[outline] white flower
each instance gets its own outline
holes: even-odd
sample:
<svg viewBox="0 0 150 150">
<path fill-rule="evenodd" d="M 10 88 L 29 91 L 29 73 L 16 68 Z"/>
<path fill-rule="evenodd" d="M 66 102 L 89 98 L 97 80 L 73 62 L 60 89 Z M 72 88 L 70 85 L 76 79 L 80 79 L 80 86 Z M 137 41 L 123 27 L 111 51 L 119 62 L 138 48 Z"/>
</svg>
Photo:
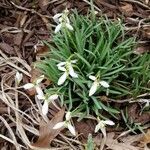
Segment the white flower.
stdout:
<svg viewBox="0 0 150 150">
<path fill-rule="evenodd" d="M 68 128 L 71 133 L 75 136 L 76 134 L 75 129 L 72 125 L 70 121 L 71 117 L 71 112 L 67 112 L 65 116 L 66 120 L 62 122 L 57 123 L 53 128 L 54 129 L 58 129 L 63 127 Z"/>
<path fill-rule="evenodd" d="M 95 133 L 99 131 L 100 129 L 103 134 L 105 138 L 106 136 L 106 127 L 104 126 L 109 125 L 115 125 L 115 123 L 113 121 L 109 120 L 104 120 L 106 121 L 98 119 L 98 123 L 95 128 Z"/>
<path fill-rule="evenodd" d="M 17 70 L 15 77 L 16 83 L 19 85 L 23 77 L 22 73 L 19 73 Z"/>
<path fill-rule="evenodd" d="M 149 107 L 150 103 L 150 100 L 148 99 L 140 99 L 138 100 L 137 101 L 137 102 L 146 103 L 144 107 L 145 109 L 145 107 Z"/>
<path fill-rule="evenodd" d="M 58 81 L 58 85 L 62 85 L 66 80 L 69 75 L 74 78 L 78 78 L 78 75 L 75 73 L 73 68 L 72 65 L 73 64 L 77 62 L 77 60 L 74 60 L 70 61 L 62 62 L 57 65 L 58 69 L 64 72 L 62 76 L 60 77 Z"/>
<path fill-rule="evenodd" d="M 47 115 L 48 111 L 48 107 L 50 101 L 51 102 L 57 99 L 58 99 L 58 95 L 56 94 L 50 95 L 52 96 L 46 97 L 43 92 L 43 91 L 37 95 L 37 98 L 41 100 L 44 100 L 44 103 L 42 107 L 42 111 L 43 115 Z"/>
<path fill-rule="evenodd" d="M 23 86 L 24 89 L 30 89 L 34 87 L 35 88 L 38 95 L 41 95 L 43 93 L 41 87 L 39 85 L 42 81 L 44 79 L 44 75 L 41 75 L 40 77 L 36 79 L 33 83 L 28 83 Z"/>
<path fill-rule="evenodd" d="M 109 84 L 105 81 L 100 81 L 97 77 L 90 75 L 89 78 L 94 81 L 91 87 L 89 92 L 89 96 L 92 96 L 96 91 L 98 87 L 98 86 L 102 85 L 103 87 L 108 88 L 109 86 Z"/>
<path fill-rule="evenodd" d="M 59 13 L 53 16 L 55 17 L 53 17 L 54 21 L 58 24 L 56 27 L 54 32 L 56 33 L 60 31 L 61 29 L 61 28 L 65 27 L 69 29 L 69 30 L 73 30 L 73 28 L 70 24 L 70 22 L 68 16 L 69 11 L 66 9 L 63 13 Z"/>
</svg>

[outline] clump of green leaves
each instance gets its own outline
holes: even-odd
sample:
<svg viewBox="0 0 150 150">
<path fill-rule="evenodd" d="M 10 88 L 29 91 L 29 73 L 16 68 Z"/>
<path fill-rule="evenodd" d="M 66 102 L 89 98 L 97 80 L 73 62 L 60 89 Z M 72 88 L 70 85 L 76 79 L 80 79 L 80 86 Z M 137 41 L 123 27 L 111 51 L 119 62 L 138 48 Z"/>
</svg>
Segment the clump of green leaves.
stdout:
<svg viewBox="0 0 150 150">
<path fill-rule="evenodd" d="M 80 113 L 83 115 L 80 117 L 84 117 L 90 114 L 95 114 L 103 118 L 106 118 L 106 116 L 101 114 L 105 111 L 114 117 L 118 116 L 114 114 L 120 113 L 120 110 L 112 106 L 107 102 L 101 101 L 101 96 L 106 96 L 110 98 L 116 99 L 123 99 L 133 97 L 149 91 L 148 84 L 150 77 L 150 60 L 148 54 L 137 55 L 133 53 L 134 46 L 136 45 L 136 41 L 134 37 L 129 37 L 125 34 L 123 25 L 122 25 L 121 21 L 112 21 L 105 17 L 97 18 L 92 15 L 83 16 L 78 14 L 77 12 L 73 12 L 70 16 L 71 24 L 73 28 L 73 31 L 67 30 L 67 28 L 63 28 L 60 32 L 52 35 L 51 43 L 45 43 L 49 46 L 50 50 L 49 55 L 45 57 L 45 59 L 38 63 L 37 65 L 48 78 L 52 81 L 52 85 L 50 87 L 46 92 L 51 93 L 57 93 L 60 97 L 61 105 L 65 105 L 69 111 L 76 113 Z M 63 72 L 58 69 L 57 63 L 66 62 L 72 60 L 77 60 L 77 62 L 72 65 L 79 78 L 72 78 L 69 76 L 67 76 L 67 80 L 62 85 L 58 86 L 58 81 Z M 98 86 L 96 93 L 89 97 L 89 91 L 92 85 L 93 81 L 89 79 L 89 75 L 93 75 L 99 78 L 100 81 L 107 81 L 109 84 L 109 88 L 105 88 L 102 86 Z"/>
</svg>

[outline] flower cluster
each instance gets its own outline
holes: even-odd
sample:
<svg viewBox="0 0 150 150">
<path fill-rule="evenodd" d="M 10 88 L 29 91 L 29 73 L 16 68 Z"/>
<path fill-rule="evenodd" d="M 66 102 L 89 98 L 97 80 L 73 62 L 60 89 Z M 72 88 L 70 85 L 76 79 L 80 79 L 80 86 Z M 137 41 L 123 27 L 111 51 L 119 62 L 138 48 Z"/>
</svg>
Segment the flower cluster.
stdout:
<svg viewBox="0 0 150 150">
<path fill-rule="evenodd" d="M 48 112 L 48 106 L 49 102 L 53 102 L 54 100 L 58 99 L 58 95 L 57 94 L 49 95 L 51 96 L 44 95 L 44 94 L 41 87 L 40 88 L 40 84 L 44 78 L 44 75 L 41 76 L 34 81 L 32 82 L 34 83 L 28 83 L 23 86 L 25 88 L 23 89 L 28 89 L 35 88 L 37 93 L 37 98 L 40 100 L 44 100 L 44 103 L 42 107 L 42 111 L 43 115 L 46 115 Z"/>
<path fill-rule="evenodd" d="M 56 27 L 54 32 L 56 33 L 60 31 L 62 27 L 63 29 L 64 27 L 70 29 L 68 30 L 73 30 L 73 28 L 70 24 L 70 22 L 68 16 L 69 11 L 66 9 L 66 11 L 65 9 L 63 13 L 59 13 L 53 16 L 55 17 L 53 17 L 54 21 L 58 24 Z"/>
<path fill-rule="evenodd" d="M 58 85 L 62 85 L 66 80 L 69 75 L 73 78 L 78 78 L 78 74 L 76 73 L 75 72 L 73 68 L 73 64 L 76 64 L 77 62 L 77 60 L 71 60 L 64 62 L 59 62 L 61 63 L 57 64 L 57 66 L 59 70 L 64 72 L 62 76 L 60 77 L 58 81 Z M 89 92 L 89 96 L 92 96 L 97 90 L 97 89 L 100 85 L 106 88 L 109 88 L 109 84 L 105 81 L 98 79 L 100 78 L 92 75 L 90 75 L 89 78 L 94 81 L 91 87 Z"/>
</svg>

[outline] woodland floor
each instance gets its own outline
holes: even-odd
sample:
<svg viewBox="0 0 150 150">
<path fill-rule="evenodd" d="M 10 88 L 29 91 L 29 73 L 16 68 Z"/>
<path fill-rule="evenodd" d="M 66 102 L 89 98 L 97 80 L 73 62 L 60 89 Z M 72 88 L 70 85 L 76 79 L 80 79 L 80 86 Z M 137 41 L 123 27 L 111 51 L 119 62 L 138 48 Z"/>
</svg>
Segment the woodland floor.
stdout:
<svg viewBox="0 0 150 150">
<path fill-rule="evenodd" d="M 67 134 L 66 130 L 53 132 L 50 128 L 56 120 L 62 118 L 64 113 L 63 109 L 59 112 L 51 108 L 48 118 L 44 118 L 39 111 L 41 106 L 34 96 L 34 91 L 25 91 L 20 87 L 16 87 L 14 83 L 16 71 L 23 73 L 23 80 L 21 85 L 34 80 L 39 74 L 38 70 L 33 69 L 32 64 L 47 50 L 47 46 L 39 46 L 35 53 L 34 45 L 38 43 L 38 41 L 45 40 L 50 41 L 50 34 L 52 30 L 53 18 L 52 20 L 53 15 L 64 10 L 67 6 L 68 10 L 76 8 L 78 12 L 85 15 L 90 6 L 88 0 L 31 0 L 33 1 L 25 0 L 0 0 L 0 149 L 2 150 L 39 149 L 43 150 L 46 149 L 75 150 L 79 149 L 80 150 L 84 149 L 84 144 L 87 143 L 87 138 L 89 133 L 93 134 L 93 139 L 96 145 L 95 149 L 99 150 L 100 142 L 103 136 L 100 134 L 94 134 L 94 128 L 92 120 L 85 120 L 84 122 L 76 123 L 75 124 L 76 129 L 80 136 L 74 138 Z M 95 9 L 99 13 L 96 15 L 105 14 L 111 19 L 116 19 L 121 18 L 125 24 L 127 33 L 132 36 L 136 36 L 139 40 L 137 48 L 134 50 L 138 53 L 150 52 L 150 0 L 94 0 Z M 108 127 L 108 137 L 106 143 L 106 149 L 121 150 L 145 150 L 150 148 L 150 112 L 140 115 L 138 113 L 140 108 L 138 103 L 129 104 L 128 114 L 132 120 L 145 126 L 145 135 L 139 132 L 139 134 L 127 134 L 130 132 L 121 128 L 116 130 Z M 43 84 L 44 87 L 50 83 L 46 81 Z M 48 148 L 50 144 L 52 148 Z M 118 137 L 121 134 L 125 135 Z"/>
</svg>

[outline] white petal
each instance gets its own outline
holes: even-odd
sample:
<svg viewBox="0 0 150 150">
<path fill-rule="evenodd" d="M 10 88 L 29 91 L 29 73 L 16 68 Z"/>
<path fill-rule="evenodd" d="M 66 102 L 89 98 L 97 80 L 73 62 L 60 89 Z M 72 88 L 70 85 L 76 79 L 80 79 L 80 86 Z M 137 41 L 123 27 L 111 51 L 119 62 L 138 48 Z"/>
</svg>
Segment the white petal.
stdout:
<svg viewBox="0 0 150 150">
<path fill-rule="evenodd" d="M 71 63 L 75 64 L 77 62 L 76 58 L 75 60 L 71 60 Z"/>
<path fill-rule="evenodd" d="M 64 83 L 67 78 L 67 72 L 66 72 L 59 78 L 58 83 L 58 85 L 62 85 Z"/>
<path fill-rule="evenodd" d="M 65 127 L 65 122 L 60 122 L 56 124 L 53 128 L 54 129 L 58 129 L 63 127 L 64 125 Z"/>
<path fill-rule="evenodd" d="M 89 78 L 94 81 L 96 80 L 96 77 L 92 75 L 90 75 Z"/>
<path fill-rule="evenodd" d="M 62 71 L 66 71 L 65 67 L 63 67 L 59 66 L 58 69 Z"/>
<path fill-rule="evenodd" d="M 56 100 L 58 97 L 58 95 L 56 94 L 52 95 L 47 99 L 50 100 Z"/>
<path fill-rule="evenodd" d="M 62 13 L 57 13 L 57 14 L 53 16 L 54 21 L 57 23 L 58 23 L 59 19 L 62 15 Z"/>
<path fill-rule="evenodd" d="M 100 127 L 98 123 L 95 128 L 95 132 L 94 130 L 95 133 L 99 131 Z"/>
<path fill-rule="evenodd" d="M 41 75 L 41 76 L 37 78 L 36 83 L 37 84 L 41 83 L 44 78 L 44 75 Z"/>
<path fill-rule="evenodd" d="M 45 100 L 46 99 L 44 95 L 37 95 L 37 98 L 40 100 Z"/>
<path fill-rule="evenodd" d="M 100 128 L 102 133 L 103 133 L 103 136 L 106 137 L 106 128 L 104 127 L 102 128 Z"/>
<path fill-rule="evenodd" d="M 91 87 L 89 92 L 89 96 L 91 96 L 96 92 L 98 85 L 98 83 L 96 82 L 94 82 Z"/>
<path fill-rule="evenodd" d="M 74 78 L 78 78 L 78 76 L 74 71 L 73 67 L 72 67 L 71 63 L 68 64 L 69 70 L 69 74 Z"/>
<path fill-rule="evenodd" d="M 149 105 L 149 101 L 147 101 L 145 105 L 145 107 L 149 107 L 150 103 Z"/>
<path fill-rule="evenodd" d="M 61 62 L 57 64 L 57 67 L 61 67 L 65 65 L 67 63 L 65 62 Z"/>
<path fill-rule="evenodd" d="M 42 107 L 42 111 L 43 115 L 46 115 L 48 112 L 48 103 L 45 99 L 43 106 Z"/>
<path fill-rule="evenodd" d="M 100 83 L 103 87 L 108 88 L 109 86 L 109 84 L 108 83 L 104 81 L 100 81 Z"/>
<path fill-rule="evenodd" d="M 72 123 L 68 123 L 67 126 L 70 132 L 75 136 L 76 136 L 75 128 L 70 124 Z"/>
<path fill-rule="evenodd" d="M 29 89 L 34 87 L 34 84 L 30 83 L 25 84 L 23 87 L 25 89 Z"/>
<path fill-rule="evenodd" d="M 35 89 L 36 87 L 36 91 L 39 96 L 42 97 L 44 96 L 44 94 L 40 86 L 36 86 Z"/>
<path fill-rule="evenodd" d="M 18 84 L 19 84 L 23 77 L 22 73 L 19 73 L 17 70 L 15 78 Z"/>
<path fill-rule="evenodd" d="M 68 122 L 71 118 L 71 112 L 67 112 L 65 117 Z"/>
<path fill-rule="evenodd" d="M 107 120 L 103 121 L 105 124 L 110 125 L 114 125 L 116 124 L 112 121 L 110 120 Z"/>
<path fill-rule="evenodd" d="M 59 32 L 62 26 L 62 24 L 58 24 L 56 27 L 54 32 L 56 33 Z"/>
<path fill-rule="evenodd" d="M 65 24 L 66 26 L 69 30 L 73 30 L 73 27 L 68 23 Z"/>
<path fill-rule="evenodd" d="M 68 17 L 64 18 L 66 19 L 66 23 L 70 24 L 70 21 Z"/>
</svg>

